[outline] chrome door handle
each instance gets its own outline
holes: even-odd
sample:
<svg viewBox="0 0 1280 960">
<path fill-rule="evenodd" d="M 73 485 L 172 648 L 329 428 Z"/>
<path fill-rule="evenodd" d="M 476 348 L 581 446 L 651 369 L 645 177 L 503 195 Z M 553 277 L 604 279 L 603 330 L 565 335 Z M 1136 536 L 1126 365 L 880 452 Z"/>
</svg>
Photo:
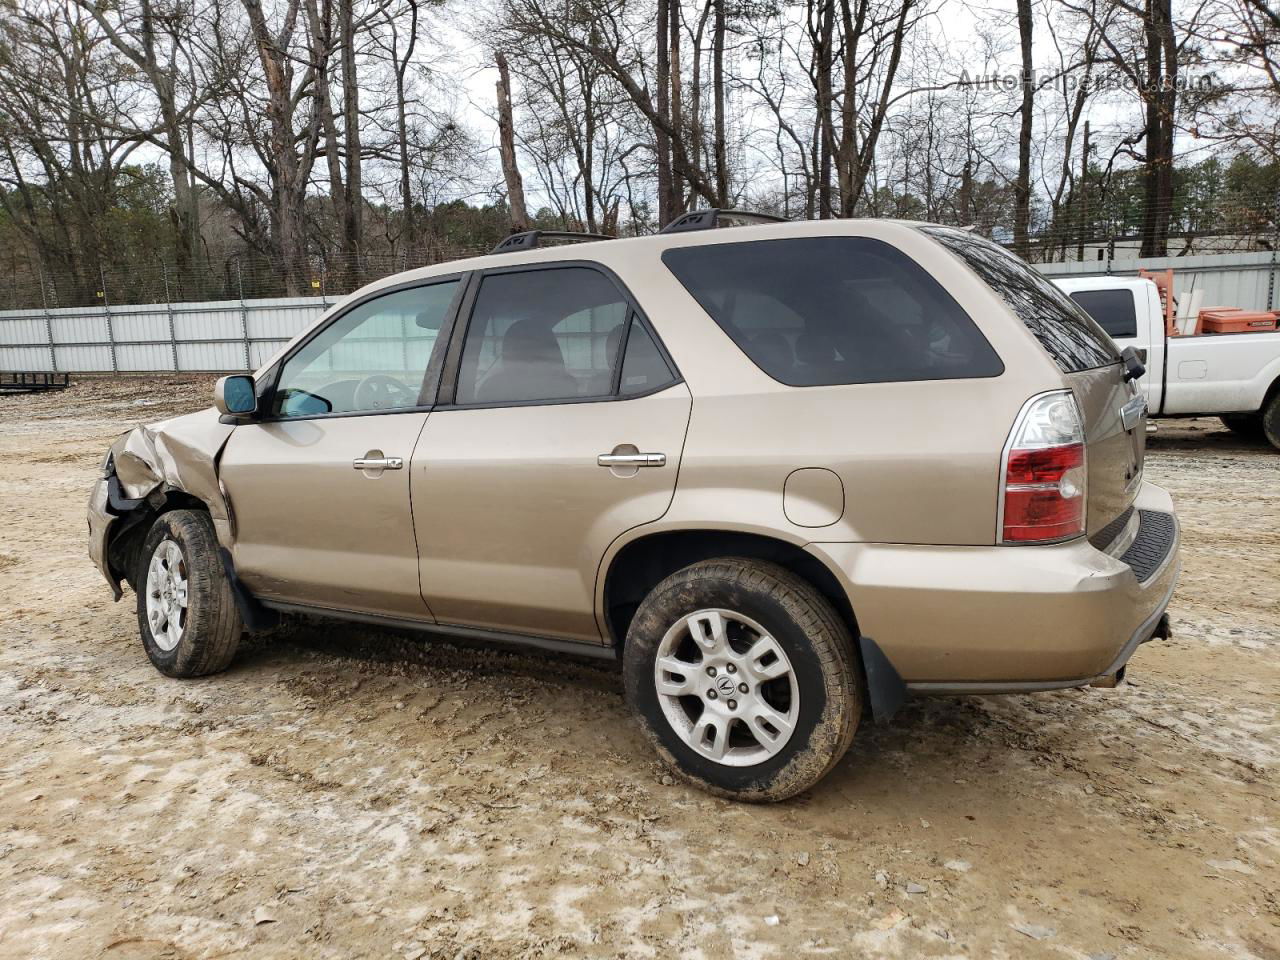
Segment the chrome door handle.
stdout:
<svg viewBox="0 0 1280 960">
<path fill-rule="evenodd" d="M 404 462 L 402 458 L 396 457 L 390 457 L 370 458 L 362 457 L 353 460 L 353 468 L 357 470 L 381 470 L 385 469 L 398 470 L 403 468 Z"/>
<path fill-rule="evenodd" d="M 638 453 L 634 454 L 603 454 L 598 456 L 597 465 L 604 467 L 663 467 L 666 462 L 666 455 L 662 453 Z"/>
</svg>

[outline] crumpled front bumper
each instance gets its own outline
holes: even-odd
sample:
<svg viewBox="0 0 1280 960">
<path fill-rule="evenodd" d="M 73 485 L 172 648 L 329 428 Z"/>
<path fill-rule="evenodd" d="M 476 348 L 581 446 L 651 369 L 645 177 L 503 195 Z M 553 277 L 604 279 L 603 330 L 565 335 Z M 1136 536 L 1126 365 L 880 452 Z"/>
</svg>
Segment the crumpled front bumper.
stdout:
<svg viewBox="0 0 1280 960">
<path fill-rule="evenodd" d="M 118 601 L 122 595 L 119 578 L 111 571 L 107 556 L 108 545 L 111 529 L 117 517 L 108 511 L 108 487 L 106 479 L 99 479 L 92 488 L 88 503 L 88 550 L 90 558 L 112 588 L 114 598 Z"/>
<path fill-rule="evenodd" d="M 136 427 L 119 436 L 112 445 L 90 493 L 87 510 L 89 531 L 88 554 L 111 587 L 117 601 L 122 596 L 121 581 L 126 575 L 112 549 L 115 540 L 125 534 L 124 525 L 144 519 L 146 514 L 137 512 L 148 505 L 161 510 L 165 496 L 176 491 L 200 501 L 209 512 L 221 545 L 230 547 L 231 534 L 224 495 L 217 476 L 217 459 L 234 426 L 222 423 L 216 411 L 210 409 L 150 425 Z"/>
</svg>

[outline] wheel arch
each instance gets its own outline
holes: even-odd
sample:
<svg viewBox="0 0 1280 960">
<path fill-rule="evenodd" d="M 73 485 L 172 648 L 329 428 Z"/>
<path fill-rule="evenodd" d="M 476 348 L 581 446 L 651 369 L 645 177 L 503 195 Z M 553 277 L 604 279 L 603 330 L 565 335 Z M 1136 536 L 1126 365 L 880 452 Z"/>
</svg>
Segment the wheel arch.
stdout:
<svg viewBox="0 0 1280 960">
<path fill-rule="evenodd" d="M 694 563 L 719 557 L 747 557 L 777 563 L 813 585 L 833 606 L 856 642 L 860 632 L 851 602 L 839 579 L 822 558 L 805 550 L 801 544 L 767 533 L 722 528 L 698 527 L 643 533 L 613 548 L 604 565 L 599 598 L 600 620 L 607 641 L 620 650 L 623 645 L 627 629 L 641 601 L 660 582 L 672 573 Z"/>
<path fill-rule="evenodd" d="M 1272 400 L 1280 394 L 1280 367 L 1278 367 L 1274 378 L 1265 391 L 1258 412 L 1264 414 Z"/>
<path fill-rule="evenodd" d="M 163 514 L 181 509 L 198 510 L 212 516 L 210 504 L 184 490 L 165 486 L 158 489 L 136 503 L 134 507 L 118 519 L 107 543 L 107 562 L 112 574 L 128 581 L 131 587 L 137 588 L 134 577 L 138 552 L 155 522 Z"/>
</svg>

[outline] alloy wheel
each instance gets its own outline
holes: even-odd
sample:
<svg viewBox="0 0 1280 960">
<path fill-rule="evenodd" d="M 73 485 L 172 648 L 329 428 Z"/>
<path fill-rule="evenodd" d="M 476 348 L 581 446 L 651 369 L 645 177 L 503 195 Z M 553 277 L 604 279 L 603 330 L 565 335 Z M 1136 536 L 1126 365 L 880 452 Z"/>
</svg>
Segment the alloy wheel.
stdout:
<svg viewBox="0 0 1280 960">
<path fill-rule="evenodd" d="M 791 738 L 796 726 L 800 705 L 797 679 L 785 650 L 759 623 L 739 613 L 723 609 L 702 609 L 681 618 L 664 635 L 655 657 L 654 678 L 662 711 L 674 731 L 697 753 L 715 762 L 731 766 L 752 766 L 777 754 Z"/>
<path fill-rule="evenodd" d="M 186 625 L 188 600 L 188 586 L 185 560 L 180 546 L 173 539 L 165 539 L 158 544 L 149 562 L 146 588 L 146 608 L 148 621 L 155 644 L 163 651 L 171 651 L 178 645 Z"/>
</svg>

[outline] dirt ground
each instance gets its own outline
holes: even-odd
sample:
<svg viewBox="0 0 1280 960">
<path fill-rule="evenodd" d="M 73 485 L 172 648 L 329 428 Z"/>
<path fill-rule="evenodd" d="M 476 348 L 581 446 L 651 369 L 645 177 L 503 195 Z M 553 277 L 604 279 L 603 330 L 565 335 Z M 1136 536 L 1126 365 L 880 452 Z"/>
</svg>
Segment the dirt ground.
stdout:
<svg viewBox="0 0 1280 960">
<path fill-rule="evenodd" d="M 164 679 L 149 666 L 136 633 L 132 593 L 117 605 L 85 556 L 85 499 L 107 443 L 128 426 L 207 404 L 209 379 L 160 380 L 80 379 L 62 396 L 0 398 L 0 957 L 77 958 L 298 957 L 318 958 L 735 957 L 1280 958 L 1280 453 L 1239 441 L 1213 421 L 1165 422 L 1151 439 L 1148 477 L 1172 489 L 1185 528 L 1184 571 L 1171 611 L 1176 638 L 1140 649 L 1125 687 L 1005 698 L 951 698 L 914 702 L 887 728 L 864 727 L 836 771 L 809 794 L 775 807 L 748 806 L 711 798 L 670 781 L 627 716 L 618 674 L 607 666 L 450 645 L 334 625 L 298 624 L 244 647 L 229 673 L 193 682 Z"/>
</svg>

